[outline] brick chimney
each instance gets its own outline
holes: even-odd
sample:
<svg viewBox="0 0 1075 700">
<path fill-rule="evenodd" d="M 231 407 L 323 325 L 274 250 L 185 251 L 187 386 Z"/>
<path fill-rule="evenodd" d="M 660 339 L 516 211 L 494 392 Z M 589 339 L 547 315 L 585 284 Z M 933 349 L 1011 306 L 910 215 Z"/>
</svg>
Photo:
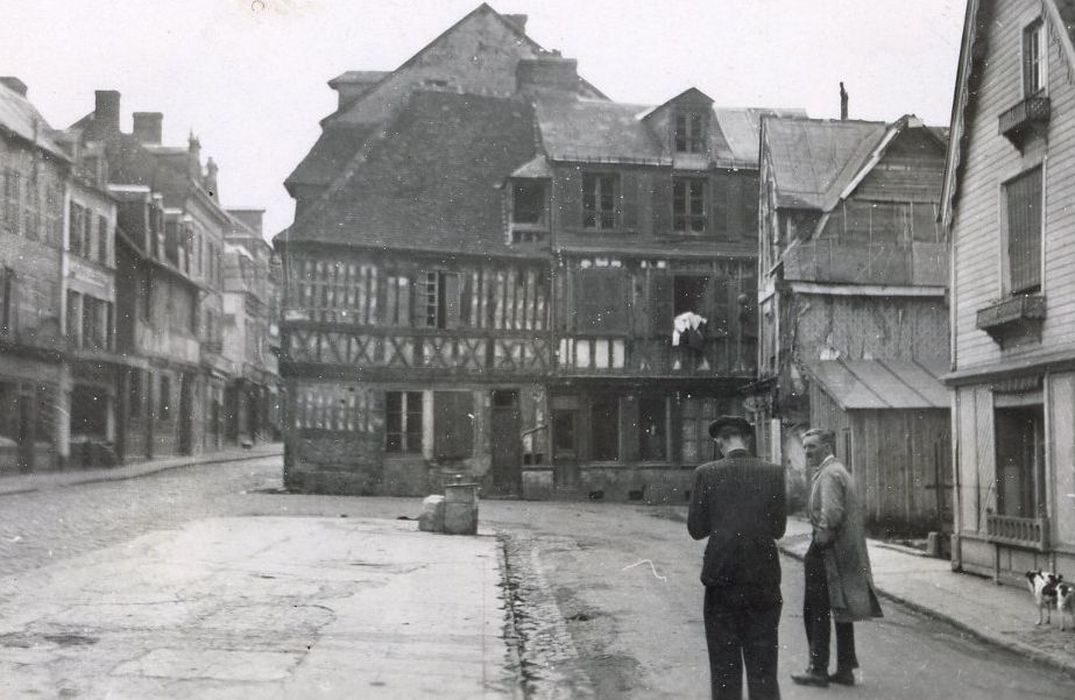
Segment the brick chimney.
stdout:
<svg viewBox="0 0 1075 700">
<path fill-rule="evenodd" d="M 529 16 L 525 14 L 504 14 L 503 17 L 518 27 L 519 31 L 525 32 L 526 24 Z"/>
<path fill-rule="evenodd" d="M 848 110 L 849 96 L 842 81 L 839 83 L 840 91 L 840 120 L 848 120 Z"/>
<path fill-rule="evenodd" d="M 94 133 L 98 136 L 114 134 L 119 132 L 120 104 L 120 92 L 113 90 L 95 90 Z"/>
<path fill-rule="evenodd" d="M 18 78 L 14 76 L 0 76 L 0 82 L 8 88 L 21 96 L 26 97 L 28 88 L 26 84 Z"/>
<path fill-rule="evenodd" d="M 578 95 L 577 61 L 556 55 L 549 55 L 531 59 L 522 59 L 518 62 L 516 70 L 516 90 L 525 95 L 550 94 Z"/>
<path fill-rule="evenodd" d="M 160 144 L 162 140 L 162 126 L 163 114 L 159 112 L 134 112 L 132 116 L 133 120 L 133 135 L 140 143 L 149 144 Z"/>
</svg>

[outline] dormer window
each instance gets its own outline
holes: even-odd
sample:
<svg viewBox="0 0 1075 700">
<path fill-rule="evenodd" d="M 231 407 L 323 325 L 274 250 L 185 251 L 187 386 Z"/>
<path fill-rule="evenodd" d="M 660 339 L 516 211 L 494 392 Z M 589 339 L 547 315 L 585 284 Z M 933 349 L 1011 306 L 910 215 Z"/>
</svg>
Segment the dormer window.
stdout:
<svg viewBox="0 0 1075 700">
<path fill-rule="evenodd" d="M 1046 86 L 1046 62 L 1044 29 L 1042 21 L 1038 19 L 1024 29 L 1022 46 L 1023 58 L 1023 91 L 1025 97 L 1033 96 L 1044 90 Z"/>
<path fill-rule="evenodd" d="M 705 123 L 702 112 L 691 110 L 677 112 L 675 120 L 675 151 L 681 153 L 705 153 Z"/>
<path fill-rule="evenodd" d="M 512 223 L 517 226 L 534 227 L 544 227 L 546 223 L 546 186 L 544 181 L 536 180 L 515 181 L 512 186 Z"/>
</svg>

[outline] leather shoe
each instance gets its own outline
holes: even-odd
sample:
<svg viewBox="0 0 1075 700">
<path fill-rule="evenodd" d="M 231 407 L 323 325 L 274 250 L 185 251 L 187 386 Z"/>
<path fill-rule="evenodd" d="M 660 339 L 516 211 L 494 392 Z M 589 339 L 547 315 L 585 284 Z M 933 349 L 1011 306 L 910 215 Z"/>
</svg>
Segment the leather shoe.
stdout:
<svg viewBox="0 0 1075 700">
<path fill-rule="evenodd" d="M 829 683 L 829 677 L 826 671 L 816 669 L 809 666 L 802 674 L 792 674 L 791 677 L 794 683 L 801 685 L 819 687 L 828 687 Z"/>
<path fill-rule="evenodd" d="M 832 683 L 848 686 L 854 686 L 856 682 L 853 670 L 849 669 L 844 669 L 842 670 L 837 670 L 837 672 L 828 676 L 828 680 Z"/>
</svg>

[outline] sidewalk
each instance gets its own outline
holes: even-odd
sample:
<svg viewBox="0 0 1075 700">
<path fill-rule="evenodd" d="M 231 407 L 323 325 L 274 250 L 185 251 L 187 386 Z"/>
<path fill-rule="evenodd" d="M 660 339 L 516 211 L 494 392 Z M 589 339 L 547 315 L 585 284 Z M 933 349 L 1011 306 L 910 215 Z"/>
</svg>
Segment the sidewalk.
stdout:
<svg viewBox="0 0 1075 700">
<path fill-rule="evenodd" d="M 180 530 L 159 530 L 118 545 L 0 580 L 0 697 L 261 698 L 521 698 L 518 660 L 505 638 L 506 614 L 500 567 L 501 548 L 494 536 L 455 537 L 418 531 L 416 522 L 356 518 L 237 517 L 194 520 Z"/>
<path fill-rule="evenodd" d="M 876 540 L 867 540 L 876 589 L 879 594 L 932 617 L 946 621 L 979 638 L 1075 674 L 1075 631 L 1069 619 L 1067 631 L 1061 631 L 1059 616 L 1053 612 L 1051 625 L 1036 626 L 1038 615 L 1029 592 L 1020 588 L 996 585 L 990 579 L 953 572 L 949 560 L 926 557 Z M 777 544 L 786 554 L 801 560 L 809 545 L 811 527 L 805 519 L 794 517 L 788 519 L 786 536 Z"/>
<path fill-rule="evenodd" d="M 66 487 L 74 485 L 104 481 L 122 480 L 182 467 L 279 456 L 283 454 L 282 442 L 258 443 L 250 449 L 233 448 L 194 455 L 182 455 L 120 465 L 110 468 L 57 470 L 0 476 L 0 496 Z"/>
</svg>

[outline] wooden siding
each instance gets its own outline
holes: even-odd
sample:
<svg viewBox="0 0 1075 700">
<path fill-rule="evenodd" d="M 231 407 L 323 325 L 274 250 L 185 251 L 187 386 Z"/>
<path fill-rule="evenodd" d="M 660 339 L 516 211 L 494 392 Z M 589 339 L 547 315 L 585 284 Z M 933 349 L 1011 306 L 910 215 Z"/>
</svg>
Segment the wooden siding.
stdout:
<svg viewBox="0 0 1075 700">
<path fill-rule="evenodd" d="M 844 411 L 815 385 L 811 387 L 811 424 L 832 430 L 836 433 L 837 456 L 854 474 L 857 491 L 870 531 L 877 535 L 922 534 L 931 530 L 946 531 L 952 526 L 952 504 L 950 432 L 947 410 Z"/>
<path fill-rule="evenodd" d="M 1045 142 L 1045 228 L 1043 293 L 1048 303 L 1041 343 L 1028 343 L 1002 350 L 990 336 L 976 328 L 976 311 L 1002 298 L 1000 185 L 1003 181 L 1033 166 L 1041 159 L 1041 149 L 1032 145 L 1024 155 L 998 132 L 998 116 L 1022 98 L 1020 57 L 1022 29 L 1041 14 L 1041 3 L 1030 0 L 1015 2 L 985 2 L 987 18 L 979 40 L 985 44 L 988 57 L 975 65 L 981 79 L 966 124 L 968 138 L 963 155 L 964 166 L 953 221 L 955 347 L 957 368 L 961 370 L 1011 360 L 1026 360 L 1064 348 L 1075 348 L 1075 238 L 1069 234 L 1075 225 L 1075 211 L 1068 206 L 1075 193 L 1075 87 L 1055 30 L 1047 30 L 1048 92 L 1053 107 Z"/>
</svg>

